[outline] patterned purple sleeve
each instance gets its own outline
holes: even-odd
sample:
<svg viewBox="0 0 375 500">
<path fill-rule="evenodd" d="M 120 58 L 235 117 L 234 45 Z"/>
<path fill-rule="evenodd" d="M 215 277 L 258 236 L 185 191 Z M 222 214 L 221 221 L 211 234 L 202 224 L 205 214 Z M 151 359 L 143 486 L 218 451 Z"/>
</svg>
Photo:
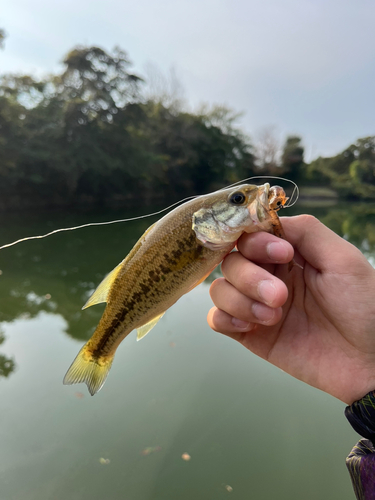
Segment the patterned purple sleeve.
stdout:
<svg viewBox="0 0 375 500">
<path fill-rule="evenodd" d="M 353 449 L 347 458 L 346 464 L 350 474 L 356 496 L 358 500 L 375 500 L 375 401 L 375 391 L 372 391 L 363 398 L 345 409 L 345 415 L 355 431 L 367 439 L 361 439 Z"/>
</svg>

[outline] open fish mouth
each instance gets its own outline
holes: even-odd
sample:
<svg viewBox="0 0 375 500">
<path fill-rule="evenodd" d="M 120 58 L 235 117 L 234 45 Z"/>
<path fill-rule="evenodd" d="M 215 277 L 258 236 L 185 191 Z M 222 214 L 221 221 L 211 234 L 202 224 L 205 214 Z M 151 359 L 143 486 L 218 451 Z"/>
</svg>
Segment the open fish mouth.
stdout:
<svg viewBox="0 0 375 500">
<path fill-rule="evenodd" d="M 249 204 L 248 209 L 250 216 L 253 225 L 258 226 L 262 226 L 266 219 L 268 219 L 269 205 L 269 196 L 270 184 L 266 183 L 263 185 L 258 187 L 258 192 L 256 198 L 253 202 Z"/>
</svg>

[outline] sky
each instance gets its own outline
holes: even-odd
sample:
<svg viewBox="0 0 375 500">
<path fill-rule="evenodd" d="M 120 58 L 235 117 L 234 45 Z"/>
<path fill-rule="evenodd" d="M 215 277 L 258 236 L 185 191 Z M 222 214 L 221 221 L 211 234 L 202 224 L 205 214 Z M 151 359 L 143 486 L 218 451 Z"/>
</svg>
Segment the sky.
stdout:
<svg viewBox="0 0 375 500">
<path fill-rule="evenodd" d="M 303 138 L 307 159 L 336 154 L 358 138 L 375 134 L 375 0 L 113 0 L 99 1 L 93 0 L 0 0 L 0 25 L 7 33 L 4 50 L 0 51 L 0 73 L 16 72 L 39 75 L 60 71 L 62 57 L 75 45 L 97 45 L 109 50 L 118 45 L 125 50 L 133 64 L 132 70 L 142 76 L 151 63 L 166 75 L 173 68 L 184 89 L 184 97 L 194 110 L 203 103 L 225 105 L 243 114 L 239 123 L 245 132 L 255 139 L 264 128 L 272 127 L 278 139 L 283 142 L 287 134 L 297 134 Z"/>
</svg>

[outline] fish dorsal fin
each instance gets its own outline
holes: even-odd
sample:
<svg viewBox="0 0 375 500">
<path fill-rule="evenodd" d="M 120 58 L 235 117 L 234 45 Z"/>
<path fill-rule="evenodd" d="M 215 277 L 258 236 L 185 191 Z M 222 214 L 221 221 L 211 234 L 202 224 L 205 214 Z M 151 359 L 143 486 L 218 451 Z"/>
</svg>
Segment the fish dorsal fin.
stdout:
<svg viewBox="0 0 375 500">
<path fill-rule="evenodd" d="M 137 341 L 141 340 L 144 336 L 146 336 L 149 331 L 153 328 L 162 317 L 165 313 L 166 312 L 161 313 L 161 314 L 142 326 L 137 329 Z"/>
<path fill-rule="evenodd" d="M 92 295 L 82 308 L 82 310 L 99 303 L 107 302 L 108 293 L 120 270 L 123 263 L 122 262 L 112 270 L 103 280 L 96 289 Z"/>
<path fill-rule="evenodd" d="M 137 252 L 142 244 L 145 237 L 151 230 L 155 226 L 156 222 L 147 229 L 141 238 L 133 248 L 125 259 L 106 276 L 83 307 L 82 306 L 82 310 L 99 303 L 107 302 L 108 293 L 120 270 L 123 265 L 127 262 L 129 262 Z"/>
</svg>

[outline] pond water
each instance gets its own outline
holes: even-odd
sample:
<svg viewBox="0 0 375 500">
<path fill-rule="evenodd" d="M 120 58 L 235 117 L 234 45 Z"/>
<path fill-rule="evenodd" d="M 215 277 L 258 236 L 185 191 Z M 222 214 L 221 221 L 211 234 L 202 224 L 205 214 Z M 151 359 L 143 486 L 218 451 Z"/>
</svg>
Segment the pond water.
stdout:
<svg viewBox="0 0 375 500">
<path fill-rule="evenodd" d="M 119 263 L 152 220 L 148 219 L 126 224 L 90 228 L 24 243 L 0 252 L 1 335 L 0 340 L 0 482 L 1 500 L 176 500 L 263 499 L 354 499 L 344 460 L 358 438 L 343 416 L 344 404 L 315 389 L 308 387 L 250 353 L 233 341 L 210 330 L 205 320 L 211 304 L 207 281 L 184 297 L 166 314 L 152 332 L 140 342 L 135 342 L 135 331 L 121 344 L 105 387 L 94 398 L 89 395 L 85 385 L 62 386 L 62 378 L 84 341 L 90 337 L 103 311 L 103 305 L 81 311 L 81 307 L 103 276 Z M 351 240 L 364 251 L 370 260 L 375 258 L 375 205 L 348 205 L 317 208 L 299 205 L 295 213 L 313 213 L 340 234 Z M 136 215 L 132 212 L 23 214 L 0 215 L 2 244 L 26 235 L 41 234 L 57 227 Z"/>
</svg>

